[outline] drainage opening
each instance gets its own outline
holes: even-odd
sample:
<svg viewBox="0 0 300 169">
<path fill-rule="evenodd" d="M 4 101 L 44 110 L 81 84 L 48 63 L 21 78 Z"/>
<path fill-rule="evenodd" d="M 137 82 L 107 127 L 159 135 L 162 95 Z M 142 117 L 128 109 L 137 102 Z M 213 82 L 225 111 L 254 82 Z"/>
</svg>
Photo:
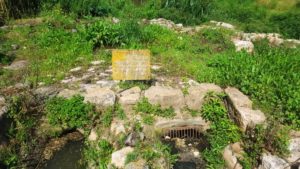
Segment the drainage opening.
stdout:
<svg viewBox="0 0 300 169">
<path fill-rule="evenodd" d="M 203 134 L 197 128 L 193 127 L 175 127 L 177 128 L 172 128 L 164 131 L 163 137 L 166 138 L 172 138 L 189 139 L 199 139 L 203 138 Z"/>
<path fill-rule="evenodd" d="M 172 151 L 171 153 L 174 154 L 178 154 L 179 156 L 178 161 L 174 164 L 173 169 L 204 169 L 205 167 L 205 163 L 201 156 L 201 152 L 206 148 L 209 146 L 207 139 L 205 137 L 199 128 L 195 127 L 175 127 L 163 130 L 162 137 L 162 142 L 170 146 Z"/>
<path fill-rule="evenodd" d="M 291 169 L 299 169 L 300 167 L 300 163 L 295 163 L 297 164 L 293 164 L 291 167 Z"/>
</svg>

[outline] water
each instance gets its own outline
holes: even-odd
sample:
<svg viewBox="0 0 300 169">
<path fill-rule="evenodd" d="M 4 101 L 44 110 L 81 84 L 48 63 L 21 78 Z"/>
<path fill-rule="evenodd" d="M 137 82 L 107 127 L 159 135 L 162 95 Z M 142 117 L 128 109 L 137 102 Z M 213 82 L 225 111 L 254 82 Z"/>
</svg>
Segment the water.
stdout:
<svg viewBox="0 0 300 169">
<path fill-rule="evenodd" d="M 45 169 L 85 169 L 85 167 L 79 164 L 80 160 L 82 157 L 83 141 L 73 141 L 68 143 L 59 151 L 57 152 L 56 153 L 52 159 L 47 162 L 47 167 L 46 165 Z"/>
<path fill-rule="evenodd" d="M 179 161 L 175 163 L 173 169 L 196 169 L 196 164 L 193 162 L 183 162 Z"/>
</svg>

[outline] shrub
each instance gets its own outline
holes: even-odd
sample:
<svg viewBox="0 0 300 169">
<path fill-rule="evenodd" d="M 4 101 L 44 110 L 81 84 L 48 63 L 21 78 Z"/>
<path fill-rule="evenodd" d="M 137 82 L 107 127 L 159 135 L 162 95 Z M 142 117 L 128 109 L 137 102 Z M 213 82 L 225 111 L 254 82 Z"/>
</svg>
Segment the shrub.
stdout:
<svg viewBox="0 0 300 169">
<path fill-rule="evenodd" d="M 82 96 L 76 95 L 69 99 L 67 99 L 60 97 L 54 97 L 47 101 L 46 106 L 46 111 L 50 124 L 54 125 L 58 125 L 65 126 L 72 128 L 81 128 L 85 126 L 90 124 L 90 118 L 94 110 L 93 106 L 90 104 L 83 103 L 84 98 Z"/>
<path fill-rule="evenodd" d="M 206 162 L 207 168 L 223 168 L 225 164 L 222 155 L 222 151 L 228 144 L 236 142 L 241 139 L 241 134 L 238 127 L 230 120 L 227 114 L 227 110 L 223 102 L 223 95 L 217 95 L 213 93 L 209 93 L 205 98 L 205 102 L 201 110 L 202 117 L 206 120 L 211 122 L 211 128 L 207 131 L 206 136 L 210 145 L 209 147 L 205 149 L 203 153 L 203 157 Z"/>
<path fill-rule="evenodd" d="M 297 11 L 290 11 L 273 15 L 272 17 L 271 15 L 270 21 L 279 28 L 280 33 L 284 35 L 289 38 L 300 39 L 300 21 L 299 23 L 300 18 L 300 14 L 299 10 Z"/>
</svg>

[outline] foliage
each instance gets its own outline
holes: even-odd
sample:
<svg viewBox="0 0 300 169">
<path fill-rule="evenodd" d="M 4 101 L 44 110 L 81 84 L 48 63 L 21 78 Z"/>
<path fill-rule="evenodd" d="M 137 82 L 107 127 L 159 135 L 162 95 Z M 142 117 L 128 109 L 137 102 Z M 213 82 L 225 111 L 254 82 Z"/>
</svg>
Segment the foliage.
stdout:
<svg viewBox="0 0 300 169">
<path fill-rule="evenodd" d="M 82 96 L 76 95 L 69 99 L 67 99 L 60 97 L 54 97 L 47 101 L 45 111 L 46 109 L 47 116 L 49 120 L 50 124 L 55 125 L 63 126 L 67 126 L 71 128 L 81 128 L 85 126 L 90 124 L 90 117 L 91 117 L 94 110 L 92 109 L 94 109 L 92 105 L 87 103 L 87 104 L 83 102 L 84 98 Z"/>
<path fill-rule="evenodd" d="M 175 114 L 174 109 L 170 107 L 171 108 L 162 109 L 160 105 L 153 105 L 149 103 L 148 99 L 144 97 L 136 104 L 135 109 L 136 112 L 142 112 L 142 113 L 164 117 L 171 117 L 175 116 Z"/>
<path fill-rule="evenodd" d="M 130 89 L 130 88 L 138 86 L 141 90 L 145 90 L 149 88 L 151 84 L 148 83 L 150 82 L 144 81 L 122 81 L 118 84 L 121 89 Z"/>
<path fill-rule="evenodd" d="M 101 140 L 99 141 L 98 142 L 96 148 L 94 146 L 88 145 L 91 144 L 87 142 L 83 154 L 84 152 L 84 159 L 85 161 L 95 165 L 96 166 L 97 166 L 101 169 L 106 169 L 111 157 L 111 155 L 113 151 L 113 146 L 106 140 Z"/>
<path fill-rule="evenodd" d="M 100 21 L 96 22 L 86 28 L 86 39 L 89 41 L 91 41 L 94 47 L 113 47 L 123 45 L 125 44 L 125 37 L 123 33 L 124 33 L 120 24 L 113 24 L 106 21 Z"/>
<path fill-rule="evenodd" d="M 145 115 L 144 115 L 142 120 L 144 124 L 151 125 L 153 124 L 155 119 L 154 118 L 152 115 L 147 114 Z"/>
<path fill-rule="evenodd" d="M 121 119 L 125 119 L 126 117 L 126 115 L 120 104 L 115 104 L 117 105 L 111 106 L 105 109 L 102 113 L 100 118 L 101 122 L 105 127 L 109 127 L 110 126 L 112 121 L 114 117 L 117 117 Z"/>
<path fill-rule="evenodd" d="M 299 22 L 300 18 L 300 14 L 299 10 L 295 11 L 290 11 L 273 15 L 270 20 L 271 20 L 271 22 L 279 28 L 279 32 L 289 38 L 291 38 L 300 39 L 300 24 Z"/>
<path fill-rule="evenodd" d="M 269 123 L 267 127 L 260 125 L 259 125 L 252 129 L 248 129 L 245 134 L 243 139 L 243 143 L 245 152 L 243 160 L 241 160 L 241 164 L 245 165 L 246 166 L 251 166 L 247 168 L 252 168 L 258 166 L 260 158 L 264 150 L 265 149 L 274 154 L 276 154 L 280 156 L 284 156 L 288 155 L 289 151 L 288 149 L 289 139 L 288 135 L 289 131 L 289 128 L 282 126 L 281 126 L 274 122 L 270 123 Z"/>
<path fill-rule="evenodd" d="M 10 168 L 12 168 L 17 165 L 18 159 L 19 161 L 18 157 L 19 158 L 17 154 L 18 153 L 14 151 L 17 149 L 10 147 L 2 147 L 4 148 L 0 148 L 0 164 L 2 163 L 6 166 Z"/>
<path fill-rule="evenodd" d="M 238 127 L 230 120 L 227 114 L 227 110 L 223 102 L 223 95 L 217 95 L 213 93 L 209 93 L 205 98 L 205 102 L 201 110 L 202 117 L 206 120 L 211 121 L 211 127 L 206 134 L 206 136 L 210 145 L 209 147 L 205 149 L 203 153 L 203 157 L 206 162 L 208 168 L 222 168 L 224 165 L 224 161 L 222 157 L 222 151 L 228 144 L 236 142 L 241 139 L 241 134 Z"/>
<path fill-rule="evenodd" d="M 235 86 L 239 88 L 243 92 L 249 95 L 256 100 L 267 110 L 278 120 L 286 124 L 292 124 L 295 128 L 300 128 L 300 117 L 298 112 L 300 111 L 299 101 L 300 90 L 299 85 L 300 74 L 298 73 L 300 65 L 299 57 L 300 53 L 299 49 L 272 48 L 261 43 L 256 45 L 257 47 L 255 53 L 251 56 L 246 53 L 234 53 L 227 55 L 218 55 L 209 62 L 208 66 L 211 67 L 216 72 L 212 72 L 217 76 L 214 81 L 222 85 Z"/>
</svg>

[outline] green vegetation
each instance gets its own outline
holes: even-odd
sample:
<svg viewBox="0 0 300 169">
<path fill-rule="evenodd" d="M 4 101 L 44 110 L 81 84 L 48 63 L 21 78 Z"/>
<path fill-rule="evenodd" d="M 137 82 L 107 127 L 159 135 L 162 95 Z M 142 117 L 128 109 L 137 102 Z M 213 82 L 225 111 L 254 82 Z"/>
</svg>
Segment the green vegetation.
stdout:
<svg viewBox="0 0 300 169">
<path fill-rule="evenodd" d="M 137 161 L 140 158 L 146 160 L 147 164 L 151 166 L 155 166 L 157 160 L 161 158 L 163 158 L 166 160 L 166 164 L 169 166 L 172 166 L 176 161 L 178 157 L 179 156 L 175 154 L 171 154 L 171 148 L 167 145 L 161 143 L 160 140 L 156 140 L 154 144 L 153 143 L 149 144 L 142 142 L 138 143 L 136 147 L 132 153 L 128 154 L 127 158 L 126 159 L 126 163 L 129 163 L 133 161 Z"/>
<path fill-rule="evenodd" d="M 122 81 L 119 83 L 119 87 L 123 89 L 130 89 L 130 88 L 138 86 L 141 90 L 145 90 L 149 88 L 151 84 L 148 83 L 150 82 L 144 81 Z"/>
<path fill-rule="evenodd" d="M 298 84 L 300 83 L 300 74 L 298 73 L 300 66 L 300 49 L 271 48 L 265 42 L 261 42 L 256 45 L 257 47 L 254 54 L 250 55 L 246 53 L 235 53 L 224 55 L 218 55 L 212 59 L 208 65 L 209 67 L 213 68 L 215 79 L 213 81 L 223 85 L 235 86 L 241 89 L 242 92 L 249 95 L 258 101 L 260 105 L 273 115 L 280 122 L 291 125 L 296 128 L 300 128 L 300 118 L 299 114 L 300 108 L 298 103 L 300 102 L 300 89 Z"/>
<path fill-rule="evenodd" d="M 95 146 L 88 145 L 91 144 L 87 142 L 87 143 L 84 150 L 84 155 L 85 161 L 94 166 L 96 166 L 100 168 L 101 169 L 106 169 L 108 164 L 109 164 L 112 152 L 113 152 L 113 146 L 106 140 L 99 140 L 95 149 Z"/>
<path fill-rule="evenodd" d="M 222 153 L 224 149 L 228 144 L 237 142 L 241 142 L 244 149 L 243 157 L 239 160 L 243 167 L 247 169 L 250 169 L 258 166 L 258 163 L 263 152 L 267 150 L 272 153 L 280 156 L 284 156 L 288 155 L 289 127 L 280 126 L 277 122 L 272 121 L 266 126 L 259 125 L 252 129 L 248 129 L 245 134 L 241 134 L 240 130 L 230 118 L 229 119 L 228 113 L 223 101 L 225 95 L 219 94 L 210 93 L 205 97 L 206 101 L 201 110 L 201 114 L 204 119 L 211 122 L 211 128 L 207 131 L 206 136 L 210 145 L 209 147 L 205 149 L 203 153 L 203 157 L 207 164 L 207 168 L 222 168 L 224 164 Z"/>
<path fill-rule="evenodd" d="M 65 126 L 69 127 L 70 128 L 81 128 L 87 126 L 85 125 L 90 125 L 90 116 L 91 118 L 94 112 L 93 107 L 91 104 L 87 104 L 83 103 L 84 98 L 81 96 L 77 95 L 69 99 L 67 99 L 60 97 L 55 97 L 50 99 L 46 104 L 46 111 L 50 124 L 54 125 Z"/>
<path fill-rule="evenodd" d="M 154 115 L 164 117 L 174 117 L 175 115 L 174 109 L 172 108 L 168 108 L 164 109 L 159 105 L 153 105 L 149 103 L 148 99 L 144 97 L 144 98 L 140 99 L 142 100 L 138 102 L 135 107 L 135 110 L 137 113 L 140 112 L 150 115 Z M 149 123 L 149 121 L 153 121 L 151 118 L 150 120 L 148 115 L 146 121 L 145 119 L 143 120 Z"/>
<path fill-rule="evenodd" d="M 111 106 L 105 109 L 102 113 L 100 118 L 101 122 L 105 127 L 109 127 L 110 126 L 112 121 L 114 117 L 118 117 L 119 119 L 124 120 L 126 117 L 126 115 L 124 111 L 121 106 L 122 105 L 117 104 L 113 106 Z"/>
<path fill-rule="evenodd" d="M 222 155 L 223 150 L 228 144 L 237 142 L 241 140 L 241 134 L 239 128 L 229 119 L 227 110 L 222 99 L 223 99 L 224 95 L 216 95 L 211 93 L 206 96 L 206 101 L 202 108 L 201 113 L 204 119 L 212 122 L 211 127 L 207 133 L 206 136 L 210 145 L 207 149 L 205 149 L 203 153 L 203 157 L 207 164 L 206 168 L 223 168 L 224 162 Z"/>
</svg>

